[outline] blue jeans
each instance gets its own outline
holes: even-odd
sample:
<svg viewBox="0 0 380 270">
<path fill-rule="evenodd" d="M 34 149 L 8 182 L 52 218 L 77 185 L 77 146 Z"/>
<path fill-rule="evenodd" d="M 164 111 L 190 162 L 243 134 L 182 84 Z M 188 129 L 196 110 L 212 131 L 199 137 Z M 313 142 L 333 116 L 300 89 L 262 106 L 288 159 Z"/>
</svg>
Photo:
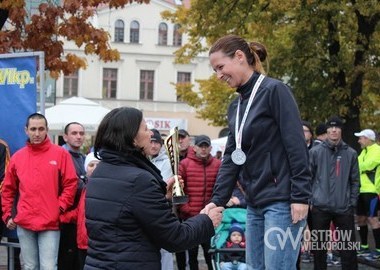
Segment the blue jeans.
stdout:
<svg viewBox="0 0 380 270">
<path fill-rule="evenodd" d="M 37 232 L 25 229 L 17 225 L 17 232 L 20 244 L 21 251 L 24 264 L 24 270 L 56 270 L 57 268 L 58 249 L 59 247 L 60 231 L 41 231 Z"/>
<path fill-rule="evenodd" d="M 247 270 L 247 266 L 246 264 L 241 262 L 237 262 L 237 264 L 233 264 L 232 262 L 223 262 L 223 264 L 221 266 L 221 270 Z"/>
<path fill-rule="evenodd" d="M 296 264 L 299 253 L 300 245 L 304 228 L 306 225 L 306 219 L 294 224 L 292 222 L 290 204 L 289 202 L 276 202 L 261 208 L 247 207 L 246 242 L 246 260 L 249 270 L 292 270 L 296 269 Z"/>
</svg>

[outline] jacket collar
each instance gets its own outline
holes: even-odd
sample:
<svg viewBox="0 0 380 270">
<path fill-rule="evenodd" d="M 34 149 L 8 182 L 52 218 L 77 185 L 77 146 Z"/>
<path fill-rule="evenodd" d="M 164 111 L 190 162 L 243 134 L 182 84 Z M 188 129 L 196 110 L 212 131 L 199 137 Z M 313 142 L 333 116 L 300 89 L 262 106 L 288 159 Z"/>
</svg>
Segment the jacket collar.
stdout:
<svg viewBox="0 0 380 270">
<path fill-rule="evenodd" d="M 42 152 L 46 151 L 50 148 L 51 142 L 49 137 L 47 135 L 45 139 L 43 142 L 42 142 L 38 144 L 32 144 L 28 139 L 27 144 L 27 146 L 30 151 L 37 152 Z"/>
</svg>

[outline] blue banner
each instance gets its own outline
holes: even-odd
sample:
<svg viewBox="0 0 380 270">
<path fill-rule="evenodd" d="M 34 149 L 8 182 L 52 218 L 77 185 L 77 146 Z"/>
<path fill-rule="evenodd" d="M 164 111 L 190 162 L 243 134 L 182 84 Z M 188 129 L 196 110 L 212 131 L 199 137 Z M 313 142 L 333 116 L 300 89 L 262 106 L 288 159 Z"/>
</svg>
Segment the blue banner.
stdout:
<svg viewBox="0 0 380 270">
<path fill-rule="evenodd" d="M 37 109 L 36 104 L 37 83 L 36 72 L 36 56 L 8 58 L 2 58 L 0 53 L 0 138 L 7 142 L 10 148 L 12 154 L 25 145 L 27 138 L 25 131 L 25 125 L 27 117 L 31 114 L 36 112 Z"/>
</svg>

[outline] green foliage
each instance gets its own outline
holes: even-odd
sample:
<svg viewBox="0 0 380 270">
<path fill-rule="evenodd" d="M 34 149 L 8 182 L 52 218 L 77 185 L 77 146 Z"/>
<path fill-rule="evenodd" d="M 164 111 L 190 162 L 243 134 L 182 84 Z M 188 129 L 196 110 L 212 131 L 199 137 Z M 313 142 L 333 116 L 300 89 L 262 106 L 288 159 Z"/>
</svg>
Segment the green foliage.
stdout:
<svg viewBox="0 0 380 270">
<path fill-rule="evenodd" d="M 268 48 L 270 65 L 265 66 L 269 76 L 280 78 L 292 87 L 303 118 L 315 124 L 324 121 L 333 114 L 342 116 L 345 120 L 345 129 L 348 133 L 348 141 L 352 143 L 356 142 L 352 133 L 363 127 L 369 127 L 380 130 L 380 119 L 374 112 L 379 112 L 380 36 L 379 32 L 380 8 L 379 0 L 339 0 L 335 1 L 323 0 L 293 0 L 287 1 L 239 0 L 194 0 L 190 9 L 180 8 L 175 12 L 163 14 L 166 18 L 185 26 L 183 30 L 190 35 L 190 41 L 177 51 L 177 60 L 183 62 L 188 61 L 200 52 L 209 49 L 199 45 L 203 42 L 209 46 L 219 37 L 231 33 L 240 35 L 248 41 L 262 42 Z M 201 118 L 210 119 L 221 116 L 221 107 L 211 104 L 218 99 L 199 100 L 197 109 L 205 110 L 209 106 L 207 115 L 200 113 Z M 212 93 L 225 94 L 224 102 L 228 102 L 230 93 L 212 89 L 214 83 L 211 78 L 209 83 L 203 82 L 200 90 L 203 94 L 203 88 L 209 89 Z M 213 107 L 218 113 L 211 113 Z M 212 121 L 216 124 L 220 121 Z"/>
<path fill-rule="evenodd" d="M 197 116 L 203 119 L 209 120 L 211 125 L 216 126 L 226 126 L 227 124 L 226 113 L 229 103 L 236 97 L 235 90 L 229 87 L 227 84 L 220 81 L 215 77 L 217 76 L 213 76 L 208 80 L 197 80 L 200 86 L 200 92 L 198 93 L 192 91 L 192 84 L 176 84 L 177 93 L 180 99 L 185 101 L 191 106 L 197 109 Z"/>
</svg>

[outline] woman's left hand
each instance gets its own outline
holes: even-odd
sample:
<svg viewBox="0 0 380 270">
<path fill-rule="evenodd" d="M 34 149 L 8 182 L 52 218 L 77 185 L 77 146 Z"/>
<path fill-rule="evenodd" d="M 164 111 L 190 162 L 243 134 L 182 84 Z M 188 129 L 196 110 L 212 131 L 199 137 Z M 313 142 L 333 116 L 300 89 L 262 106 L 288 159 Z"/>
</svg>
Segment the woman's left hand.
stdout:
<svg viewBox="0 0 380 270">
<path fill-rule="evenodd" d="M 291 206 L 291 211 L 292 221 L 294 224 L 304 219 L 306 219 L 308 213 L 309 205 L 307 204 L 296 203 L 292 203 Z"/>
</svg>

